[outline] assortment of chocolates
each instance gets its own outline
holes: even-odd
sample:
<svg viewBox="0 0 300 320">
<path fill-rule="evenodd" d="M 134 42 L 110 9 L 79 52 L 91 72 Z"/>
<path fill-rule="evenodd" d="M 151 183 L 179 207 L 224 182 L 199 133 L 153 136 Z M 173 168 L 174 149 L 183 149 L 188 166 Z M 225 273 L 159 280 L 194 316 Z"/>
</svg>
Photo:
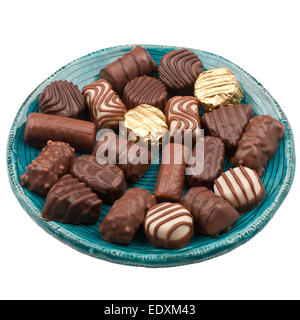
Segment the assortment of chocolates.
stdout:
<svg viewBox="0 0 300 320">
<path fill-rule="evenodd" d="M 201 61 L 194 53 L 186 49 L 169 51 L 161 59 L 158 66 L 145 48 L 137 46 L 99 71 L 100 79 L 84 86 L 80 92 L 77 85 L 64 80 L 55 81 L 44 88 L 38 99 L 39 113 L 30 113 L 25 126 L 24 141 L 30 145 L 42 149 L 38 156 L 28 166 L 20 178 L 21 184 L 29 190 L 47 198 L 41 214 L 44 220 L 72 224 L 95 224 L 99 221 L 103 202 L 112 206 L 99 225 L 99 237 L 108 242 L 124 245 L 130 244 L 141 229 L 154 248 L 179 249 L 188 245 L 195 232 L 207 236 L 216 237 L 232 228 L 241 215 L 257 207 L 265 195 L 265 189 L 261 177 L 268 162 L 274 155 L 285 132 L 285 125 L 267 115 L 255 115 L 250 105 L 241 104 L 245 93 L 235 75 L 227 67 L 205 70 Z M 153 145 L 161 152 L 161 162 L 153 194 L 143 188 L 132 186 L 147 172 L 153 159 Z M 233 168 L 224 171 L 225 156 L 230 156 Z M 187 145 L 188 136 L 192 144 Z M 185 184 L 188 189 L 184 195 Z M 204 137 L 200 131 L 204 128 Z"/>
</svg>

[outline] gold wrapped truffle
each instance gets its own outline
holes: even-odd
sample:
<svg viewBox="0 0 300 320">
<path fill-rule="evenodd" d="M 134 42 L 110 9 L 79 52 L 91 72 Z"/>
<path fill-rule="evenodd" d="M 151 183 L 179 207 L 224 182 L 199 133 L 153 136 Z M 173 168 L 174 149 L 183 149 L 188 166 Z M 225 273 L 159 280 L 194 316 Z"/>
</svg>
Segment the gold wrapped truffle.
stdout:
<svg viewBox="0 0 300 320">
<path fill-rule="evenodd" d="M 197 99 L 205 111 L 210 111 L 213 109 L 217 108 L 221 105 L 239 104 L 243 100 L 244 93 L 238 81 L 232 72 L 226 68 L 216 68 L 201 73 L 198 77 L 195 83 L 194 90 L 194 94 Z"/>
<path fill-rule="evenodd" d="M 161 110 L 155 107 L 145 104 L 143 104 L 129 110 L 125 115 L 124 127 L 121 129 L 121 133 L 124 137 L 127 134 L 129 140 L 137 142 L 140 141 L 148 145 L 148 147 L 155 144 L 160 144 L 163 136 L 167 133 L 168 129 L 165 116 Z"/>
</svg>

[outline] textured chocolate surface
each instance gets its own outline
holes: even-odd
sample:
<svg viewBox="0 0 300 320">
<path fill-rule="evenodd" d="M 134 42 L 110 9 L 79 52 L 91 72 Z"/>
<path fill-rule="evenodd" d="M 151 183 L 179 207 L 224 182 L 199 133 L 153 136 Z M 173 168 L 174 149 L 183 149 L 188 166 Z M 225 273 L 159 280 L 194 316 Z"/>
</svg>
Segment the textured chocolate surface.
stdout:
<svg viewBox="0 0 300 320">
<path fill-rule="evenodd" d="M 188 149 L 183 145 L 174 143 L 170 143 L 163 147 L 162 156 L 162 163 L 161 163 L 155 188 L 154 194 L 158 202 L 179 202 L 182 195 L 184 183 L 186 162 L 184 158 L 184 154 L 189 155 Z"/>
<path fill-rule="evenodd" d="M 203 170 L 198 174 L 188 175 L 187 178 L 189 188 L 199 186 L 205 186 L 209 188 L 212 188 L 214 180 L 219 177 L 223 169 L 224 164 L 225 150 L 225 146 L 221 139 L 216 137 L 206 136 L 203 138 L 204 146 L 203 163 L 200 163 L 198 159 L 195 158 L 197 149 L 200 146 L 195 145 L 192 153 L 191 162 L 189 162 L 188 167 L 193 168 L 198 166 L 203 165 Z M 198 149 L 200 153 L 202 151 Z"/>
<path fill-rule="evenodd" d="M 99 231 L 102 235 L 104 241 L 125 245 L 130 243 L 143 223 L 147 211 L 156 204 L 155 197 L 148 191 L 141 188 L 133 188 L 126 191 L 126 192 L 121 198 L 116 201 L 102 222 L 99 226 Z"/>
<path fill-rule="evenodd" d="M 174 50 L 167 53 L 161 58 L 160 63 L 158 70 L 158 76 L 166 85 L 168 89 L 172 92 L 176 94 L 189 95 L 193 95 L 194 83 L 200 73 L 204 71 L 201 60 L 193 53 L 188 50 L 184 49 L 182 50 Z"/>
<path fill-rule="evenodd" d="M 285 125 L 269 116 L 260 115 L 255 117 L 249 121 L 249 123 L 243 135 L 238 144 L 236 152 L 232 158 L 231 161 L 234 166 L 242 165 L 250 168 L 256 170 L 259 176 L 262 176 L 264 169 L 268 162 L 274 155 L 285 132 Z"/>
<path fill-rule="evenodd" d="M 106 203 L 111 204 L 118 199 L 125 193 L 127 185 L 125 179 L 123 171 L 120 168 L 113 164 L 108 163 L 104 164 L 99 164 L 97 161 L 95 156 L 89 155 L 82 155 L 76 159 L 71 168 L 70 172 L 72 175 L 92 189 L 93 192 L 97 193 L 100 199 Z"/>
<path fill-rule="evenodd" d="M 74 150 L 69 144 L 63 142 L 57 141 L 48 141 L 46 146 L 42 150 L 38 156 L 27 166 L 27 170 L 20 178 L 22 186 L 26 187 L 31 191 L 41 195 L 45 197 L 50 189 L 62 176 L 68 172 L 70 167 L 72 163 L 76 158 Z"/>
<path fill-rule="evenodd" d="M 190 212 L 179 203 L 164 202 L 156 205 L 147 212 L 144 223 L 144 231 L 152 246 L 157 248 L 174 249 L 179 249 L 185 247 L 190 241 L 194 233 L 193 218 Z"/>
<path fill-rule="evenodd" d="M 225 145 L 228 154 L 232 154 L 235 150 L 237 146 L 238 142 L 242 135 L 247 125 L 250 118 L 254 115 L 252 109 L 250 105 L 238 105 L 236 106 L 233 105 L 229 106 L 221 106 L 220 108 L 204 114 L 201 119 L 202 124 L 206 131 L 210 136 L 215 136 L 221 138 Z"/>
<path fill-rule="evenodd" d="M 60 81 L 55 81 L 48 85 L 39 96 L 38 101 L 39 110 L 41 113 L 50 114 L 68 117 L 77 118 L 80 113 L 84 111 L 85 107 L 84 97 L 78 88 L 78 86 L 70 82 L 63 80 L 58 80 Z"/>
<path fill-rule="evenodd" d="M 134 183 L 140 179 L 147 171 L 151 164 L 152 155 L 150 150 L 137 146 L 134 142 L 128 141 L 123 137 L 119 136 L 112 132 L 108 132 L 105 137 L 96 143 L 95 147 L 92 154 L 95 156 L 106 155 L 110 150 L 112 153 L 112 155 L 116 154 L 116 158 L 112 157 L 110 162 L 114 163 L 123 170 L 125 177 L 127 182 Z M 142 161 L 143 158 L 148 159 L 146 162 Z M 101 148 L 97 155 L 97 151 L 100 146 Z"/>
<path fill-rule="evenodd" d="M 48 220 L 71 224 L 95 224 L 100 216 L 101 210 L 102 202 L 92 190 L 86 186 L 86 185 L 70 175 L 71 174 L 66 174 L 51 188 L 47 196 L 45 204 L 42 211 L 42 215 L 43 219 Z"/>
<path fill-rule="evenodd" d="M 139 105 L 143 104 L 147 104 L 158 108 L 164 111 L 165 104 L 167 103 L 168 95 L 166 87 L 162 81 L 156 78 L 144 75 L 133 79 L 126 84 L 123 91 L 123 99 L 125 103 L 128 108 L 133 108 Z"/>
<path fill-rule="evenodd" d="M 213 236 L 217 236 L 223 232 L 229 231 L 233 223 L 239 219 L 239 214 L 233 206 L 227 201 L 223 199 L 215 194 L 210 190 L 205 187 L 195 187 L 190 189 L 189 189 L 185 195 L 181 200 L 181 204 L 189 210 L 192 214 L 194 218 L 194 222 L 196 230 L 200 233 L 207 235 Z"/>
<path fill-rule="evenodd" d="M 112 86 L 113 90 L 118 91 L 116 92 L 121 93 L 126 83 L 134 78 L 145 74 L 149 75 L 153 73 L 157 70 L 157 66 L 155 62 L 150 55 L 146 49 L 140 46 L 137 46 L 129 52 L 124 55 L 120 58 L 108 65 L 100 71 L 100 78 L 106 79 Z"/>
<path fill-rule="evenodd" d="M 127 110 L 124 104 L 121 100 L 119 96 L 113 91 L 111 86 L 109 82 L 104 79 L 101 79 L 83 87 L 83 92 L 88 108 L 88 112 L 90 120 L 94 122 L 98 129 L 110 128 L 113 129 L 118 129 L 119 125 L 119 121 L 124 120 L 124 115 Z"/>
<path fill-rule="evenodd" d="M 27 120 L 25 129 L 24 138 L 25 142 L 35 147 L 40 148 L 46 144 L 48 140 L 67 142 L 78 151 L 84 153 L 88 153 L 92 152 L 94 146 L 96 134 L 96 128 L 94 123 L 86 121 L 59 116 L 39 113 L 30 113 Z"/>
</svg>

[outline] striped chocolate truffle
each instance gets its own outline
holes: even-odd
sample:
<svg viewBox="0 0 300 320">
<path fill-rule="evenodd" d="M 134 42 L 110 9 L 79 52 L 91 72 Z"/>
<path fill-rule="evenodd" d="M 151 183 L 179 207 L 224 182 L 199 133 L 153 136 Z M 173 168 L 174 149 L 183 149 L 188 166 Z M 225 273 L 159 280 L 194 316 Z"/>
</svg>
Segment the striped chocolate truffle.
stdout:
<svg viewBox="0 0 300 320">
<path fill-rule="evenodd" d="M 51 114 L 56 115 L 73 118 L 77 118 L 81 112 L 83 112 L 85 108 L 84 98 L 77 85 L 75 85 L 71 82 L 63 80 L 58 80 L 60 81 L 55 81 L 48 85 L 39 96 L 38 100 L 39 112 L 47 114 Z"/>
<path fill-rule="evenodd" d="M 144 231 L 152 246 L 157 248 L 174 249 L 179 249 L 185 247 L 190 241 L 193 235 L 193 218 L 190 212 L 184 207 L 181 204 L 177 203 L 164 202 L 156 205 L 147 212 L 144 222 Z"/>
<path fill-rule="evenodd" d="M 233 207 L 234 207 L 241 213 L 251 210 L 256 207 L 263 198 L 265 194 L 265 189 L 256 171 L 246 167 L 240 166 L 235 168 L 231 168 L 227 171 L 222 173 L 220 177 L 215 180 L 214 187 L 214 191 L 215 193 L 231 203 Z"/>
<path fill-rule="evenodd" d="M 158 70 L 158 78 L 164 82 L 169 90 L 175 94 L 188 95 L 192 95 L 193 93 L 194 83 L 197 78 L 204 70 L 201 60 L 193 53 L 185 48 L 180 50 L 173 50 L 167 53 L 161 58 L 160 63 Z"/>
<path fill-rule="evenodd" d="M 168 96 L 166 87 L 162 81 L 156 78 L 144 75 L 133 79 L 126 84 L 123 91 L 123 100 L 127 107 L 128 108 L 133 108 L 137 106 L 142 104 L 146 104 L 151 105 L 163 110 L 167 102 Z"/>
<path fill-rule="evenodd" d="M 90 120 L 94 122 L 98 129 L 117 129 L 119 125 L 119 121 L 124 120 L 124 115 L 127 110 L 124 104 L 121 100 L 119 96 L 113 91 L 110 83 L 103 79 L 101 79 L 83 87 L 83 92 L 89 111 L 89 116 Z"/>
</svg>

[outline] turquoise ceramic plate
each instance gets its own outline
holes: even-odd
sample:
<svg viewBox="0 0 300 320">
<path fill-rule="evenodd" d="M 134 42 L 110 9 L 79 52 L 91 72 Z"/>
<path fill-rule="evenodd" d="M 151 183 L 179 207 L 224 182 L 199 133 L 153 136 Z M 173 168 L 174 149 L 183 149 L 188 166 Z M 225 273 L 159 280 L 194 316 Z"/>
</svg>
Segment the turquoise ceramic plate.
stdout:
<svg viewBox="0 0 300 320">
<path fill-rule="evenodd" d="M 285 124 L 286 130 L 285 135 L 274 157 L 269 162 L 262 179 L 266 192 L 265 197 L 258 207 L 242 216 L 234 225 L 231 231 L 216 238 L 212 238 L 200 235 L 195 235 L 190 244 L 183 249 L 172 251 L 152 248 L 142 233 L 138 234 L 134 241 L 128 246 L 115 245 L 103 241 L 98 231 L 98 224 L 93 226 L 77 226 L 52 222 L 45 222 L 40 215 L 45 200 L 24 188 L 20 184 L 20 175 L 24 172 L 27 165 L 36 157 L 40 150 L 36 149 L 25 144 L 23 140 L 25 123 L 29 113 L 38 111 L 38 96 L 45 87 L 53 81 L 61 79 L 71 81 L 78 85 L 80 89 L 85 85 L 98 79 L 99 70 L 133 48 L 133 44 L 100 50 L 73 61 L 56 72 L 37 87 L 29 96 L 19 110 L 11 128 L 9 135 L 7 154 L 7 160 L 10 183 L 15 194 L 22 206 L 34 221 L 53 236 L 77 250 L 94 257 L 121 264 L 150 267 L 162 267 L 182 265 L 199 262 L 225 253 L 248 241 L 268 223 L 285 198 L 292 184 L 295 167 L 295 157 L 293 135 L 287 119 L 280 107 L 264 87 L 245 71 L 231 62 L 214 54 L 198 50 L 191 49 L 202 61 L 205 69 L 220 67 L 226 67 L 233 71 L 240 82 L 245 92 L 243 103 L 251 104 L 256 114 L 268 114 Z M 128 187 L 143 187 L 153 192 L 158 170 L 158 165 L 152 165 L 144 177 L 134 185 Z M 158 64 L 161 57 L 168 51 L 181 48 L 153 45 L 144 45 Z M 104 204 L 99 222 L 103 220 L 110 207 Z M 229 168 L 228 158 L 224 170 Z"/>
</svg>

